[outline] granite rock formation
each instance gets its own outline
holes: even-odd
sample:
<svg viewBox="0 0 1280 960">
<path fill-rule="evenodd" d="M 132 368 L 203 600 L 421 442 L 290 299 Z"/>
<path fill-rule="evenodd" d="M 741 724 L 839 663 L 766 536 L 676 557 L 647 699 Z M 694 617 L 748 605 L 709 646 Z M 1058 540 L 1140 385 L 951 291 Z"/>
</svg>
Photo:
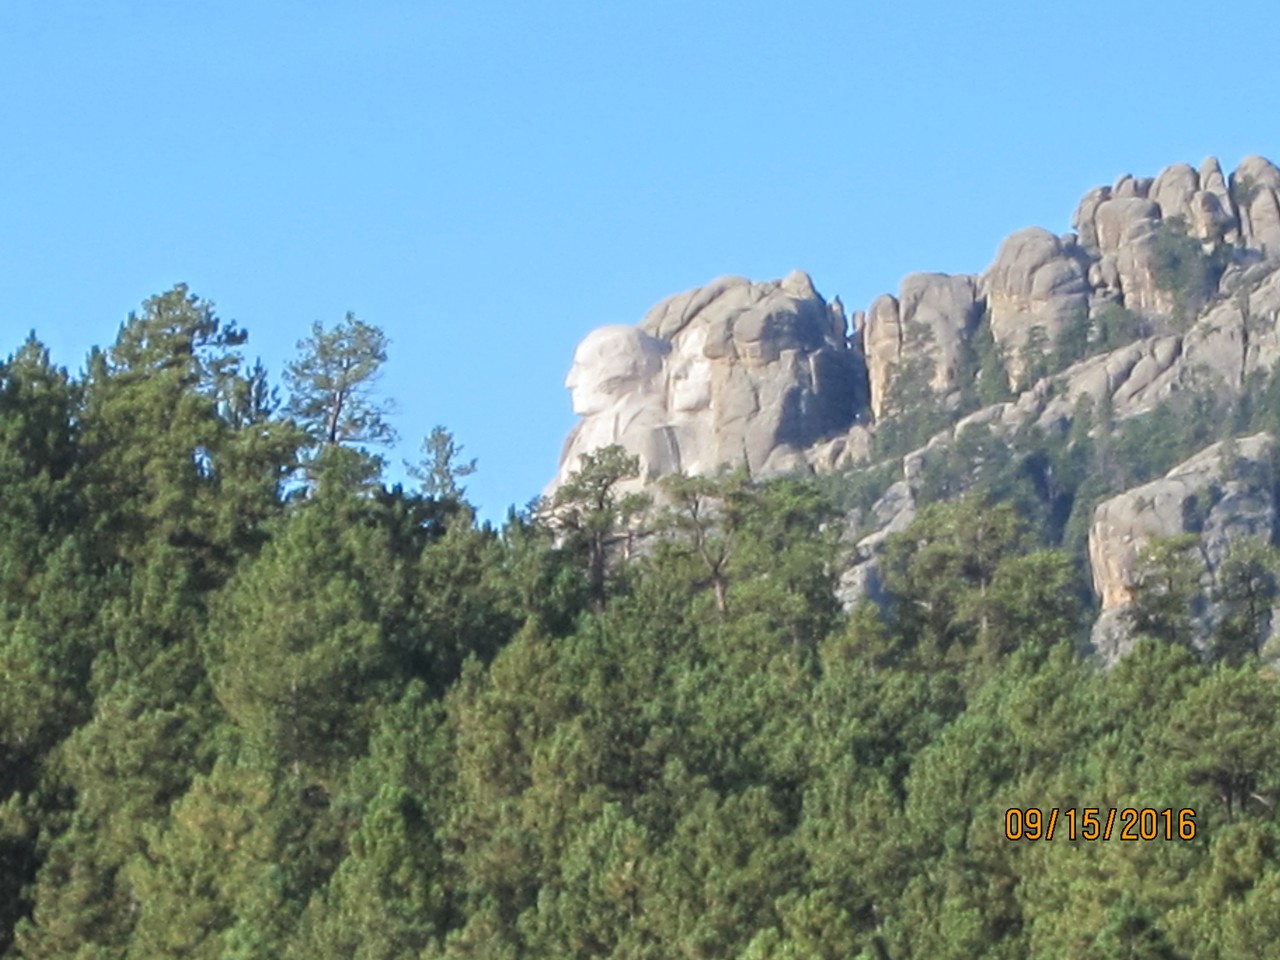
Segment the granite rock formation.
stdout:
<svg viewBox="0 0 1280 960">
<path fill-rule="evenodd" d="M 915 402 L 923 391 L 942 409 L 956 409 L 977 367 L 973 335 L 984 315 L 1017 400 L 983 416 L 1011 429 L 1034 419 L 1042 423 L 1066 420 L 1080 396 L 1110 397 L 1119 418 L 1147 411 L 1168 395 L 1211 377 L 1238 388 L 1252 371 L 1269 370 L 1280 357 L 1280 276 L 1280 169 L 1261 157 L 1248 157 L 1228 178 L 1213 157 L 1199 167 L 1175 163 L 1153 178 L 1122 177 L 1085 195 L 1072 218 L 1076 233 L 1059 236 L 1035 227 L 1010 235 L 982 275 L 915 274 L 847 320 L 838 298 L 827 304 L 803 272 L 766 284 L 730 276 L 668 299 L 654 307 L 631 333 L 607 327 L 582 341 L 568 383 L 582 421 L 566 441 L 553 489 L 577 466 L 580 454 L 617 442 L 641 458 L 645 483 L 675 470 L 706 474 L 723 466 L 746 465 L 758 476 L 798 469 L 830 470 L 869 459 L 876 428 L 909 394 Z M 1159 238 L 1165 222 L 1177 217 L 1207 252 L 1232 248 L 1217 289 L 1203 291 L 1210 307 L 1190 329 L 1170 324 L 1177 298 L 1158 281 Z M 1066 331 L 1082 322 L 1096 326 L 1103 311 L 1119 306 L 1148 323 L 1150 336 L 1056 372 L 1054 390 L 1032 381 L 1036 362 L 1058 348 Z"/>
<path fill-rule="evenodd" d="M 913 381 L 924 375 L 943 405 L 952 404 L 960 388 L 971 334 L 984 312 L 988 315 L 992 338 L 1002 355 L 1009 383 L 1017 392 L 1033 387 L 1027 377 L 1035 359 L 1056 349 L 1068 325 L 1083 318 L 1094 322 L 1107 307 L 1121 307 L 1161 328 L 1178 312 L 1177 296 L 1160 284 L 1160 236 L 1168 221 L 1177 218 L 1207 252 L 1231 246 L 1239 263 L 1221 278 L 1225 289 L 1251 261 L 1280 262 L 1280 169 L 1261 157 L 1248 157 L 1227 181 L 1216 158 L 1208 158 L 1198 170 L 1187 164 L 1174 164 L 1152 179 L 1122 175 L 1113 185 L 1094 188 L 1080 201 L 1072 221 L 1074 232 L 1060 237 L 1038 227 L 1016 232 L 1002 243 L 992 264 L 979 276 L 912 275 L 904 281 L 899 296 L 883 295 L 854 317 L 869 367 L 868 396 L 873 417 L 888 414 L 895 375 L 904 371 Z M 1221 288 L 1199 291 L 1212 301 Z"/>
<path fill-rule="evenodd" d="M 1091 289 L 1088 280 L 1088 261 L 1073 237 L 1059 238 L 1039 227 L 1018 231 L 1003 242 L 993 263 L 981 278 L 993 340 L 1004 353 L 1010 384 L 1016 389 L 1025 386 L 1025 374 L 1034 361 L 1051 345 L 1058 342 L 1068 324 L 1088 311 Z"/>
<path fill-rule="evenodd" d="M 902 372 L 911 380 L 922 378 L 945 403 L 954 400 L 962 386 L 962 360 L 967 342 L 981 314 L 977 285 L 974 277 L 917 273 L 903 279 L 898 297 L 884 295 L 877 299 L 865 314 L 862 338 L 869 378 L 869 395 L 872 414 L 880 418 L 894 401 L 893 386 L 895 377 Z"/>
<path fill-rule="evenodd" d="M 1218 300 L 1186 332 L 1154 335 L 1076 363 L 1057 376 L 1057 389 L 1042 403 L 1036 402 L 1033 390 L 1018 399 L 1020 420 L 1032 419 L 1044 425 L 1068 420 L 1080 398 L 1088 394 L 1096 404 L 1108 398 L 1119 420 L 1149 412 L 1174 393 L 1210 386 L 1227 391 L 1241 391 L 1252 375 L 1269 373 L 1280 360 L 1280 271 L 1271 263 L 1261 262 L 1238 274 L 1241 285 L 1232 296 Z"/>
<path fill-rule="evenodd" d="M 1213 157 L 1197 168 L 1177 163 L 1153 178 L 1123 177 L 1084 196 L 1066 236 L 1033 227 L 1007 237 L 982 275 L 914 274 L 847 320 L 839 300 L 825 301 L 802 272 L 765 284 L 731 276 L 658 303 L 636 327 L 606 327 L 592 333 L 579 345 L 567 383 L 581 419 L 565 445 L 553 491 L 591 449 L 618 442 L 641 459 L 643 485 L 672 472 L 706 473 L 745 464 L 756 477 L 797 470 L 831 471 L 872 461 L 877 432 L 892 428 L 892 417 L 903 402 L 928 402 L 952 420 L 920 449 L 890 461 L 902 474 L 878 503 L 848 524 L 851 564 L 840 580 L 844 603 L 878 595 L 877 559 L 888 536 L 910 524 L 926 459 L 976 425 L 1012 442 L 1031 425 L 1063 436 L 1085 397 L 1108 410 L 1114 424 L 1144 415 L 1179 395 L 1212 389 L 1224 396 L 1241 393 L 1280 364 L 1280 169 L 1260 157 L 1249 157 L 1228 177 Z M 1113 660 L 1126 643 L 1118 631 L 1138 550 L 1151 538 L 1197 529 L 1211 574 L 1232 538 L 1269 535 L 1277 511 L 1267 477 L 1274 441 L 1264 435 L 1236 441 L 1234 453 L 1213 446 L 1152 483 L 1111 498 L 1099 506 L 1088 541 L 1092 575 L 1104 609 L 1093 634 L 1099 653 Z M 1203 302 L 1190 315 L 1160 277 L 1169 238 L 1183 232 L 1218 266 L 1204 276 Z M 1014 397 L 978 409 L 969 382 L 978 367 L 976 333 L 984 318 Z M 1103 351 L 1096 344 L 1101 323 L 1118 311 L 1135 324 L 1128 342 Z M 1068 333 L 1078 343 L 1083 328 L 1090 340 L 1077 362 L 1053 360 Z"/>
<path fill-rule="evenodd" d="M 1244 246 L 1261 251 L 1269 258 L 1280 258 L 1280 169 L 1263 157 L 1251 156 L 1244 159 L 1233 175 L 1231 183 L 1238 208 L 1239 223 Z"/>
<path fill-rule="evenodd" d="M 838 301 L 827 304 L 804 273 L 794 272 L 783 280 L 761 284 L 731 276 L 666 300 L 652 308 L 637 327 L 606 327 L 590 333 L 578 347 L 566 385 L 572 391 L 574 409 L 583 419 L 567 440 L 553 488 L 578 467 L 581 455 L 603 446 L 618 443 L 640 459 L 643 481 L 680 471 L 696 474 L 744 464 L 757 477 L 808 468 L 808 451 L 821 445 L 819 459 L 832 459 L 831 443 L 847 437 L 867 405 L 865 365 L 859 350 L 847 337 L 846 320 Z"/>
<path fill-rule="evenodd" d="M 1128 641 L 1121 628 L 1122 613 L 1130 601 L 1136 566 L 1142 549 L 1154 539 L 1190 533 L 1197 536 L 1207 572 L 1206 590 L 1232 543 L 1248 536 L 1269 542 L 1277 519 L 1271 463 L 1276 447 L 1274 438 L 1265 433 L 1227 443 L 1216 443 L 1169 471 L 1166 476 L 1108 499 L 1097 506 L 1089 533 L 1088 551 L 1094 589 L 1101 602 L 1101 614 L 1093 629 L 1093 644 L 1104 660 L 1113 661 L 1123 653 Z M 1213 619 L 1212 606 L 1207 604 L 1202 629 Z"/>
</svg>

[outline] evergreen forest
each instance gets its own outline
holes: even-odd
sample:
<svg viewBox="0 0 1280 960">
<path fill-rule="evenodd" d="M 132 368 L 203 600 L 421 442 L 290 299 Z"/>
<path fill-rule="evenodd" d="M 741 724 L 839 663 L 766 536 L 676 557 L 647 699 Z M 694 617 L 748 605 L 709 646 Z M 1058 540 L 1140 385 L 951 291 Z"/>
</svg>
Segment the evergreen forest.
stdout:
<svg viewBox="0 0 1280 960">
<path fill-rule="evenodd" d="M 1068 436 L 1025 435 L 1012 445 L 974 429 L 924 463 L 927 507 L 885 547 L 882 601 L 843 608 L 835 591 L 850 543 L 842 534 L 891 482 L 894 465 L 819 478 L 671 477 L 651 497 L 621 492 L 636 463 L 617 447 L 586 457 L 572 483 L 496 524 L 478 522 L 464 485 L 477 465 L 444 427 L 427 435 L 412 486 L 387 483 L 388 408 L 376 387 L 388 340 L 356 316 L 310 330 L 277 385 L 249 355 L 247 334 L 181 285 L 147 301 L 74 376 L 33 335 L 0 365 L 0 956 L 28 960 L 587 960 L 1059 960 L 1221 960 L 1275 956 L 1280 948 L 1280 680 L 1266 644 L 1278 570 L 1272 547 L 1241 551 L 1221 579 L 1222 618 L 1208 644 L 1194 643 L 1188 612 L 1201 585 L 1194 552 L 1178 540 L 1156 544 L 1132 615 L 1133 651 L 1105 670 L 1085 643 L 1095 607 L 1083 558 L 1088 520 L 1100 497 L 1155 476 L 1210 441 L 1280 426 L 1280 387 L 1262 381 L 1226 407 L 1209 392 L 1120 425 L 1103 410 L 1079 409 Z M 1090 840 L 1085 814 L 1156 810 L 1156 830 L 1145 821 Z"/>
</svg>

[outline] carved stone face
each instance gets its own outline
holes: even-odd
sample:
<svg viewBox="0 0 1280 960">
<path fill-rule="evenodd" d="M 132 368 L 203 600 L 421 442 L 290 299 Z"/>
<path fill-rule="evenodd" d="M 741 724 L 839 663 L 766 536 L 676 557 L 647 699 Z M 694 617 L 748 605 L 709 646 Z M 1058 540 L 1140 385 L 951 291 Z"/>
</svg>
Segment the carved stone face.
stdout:
<svg viewBox="0 0 1280 960">
<path fill-rule="evenodd" d="M 674 412 L 692 412 L 706 409 L 710 406 L 712 389 L 712 375 L 711 362 L 703 355 L 708 332 L 704 326 L 687 331 L 678 339 L 678 346 L 670 363 L 669 408 Z"/>
<path fill-rule="evenodd" d="M 571 392 L 574 413 L 584 416 L 602 412 L 626 395 L 656 393 L 655 377 L 661 371 L 664 349 L 662 342 L 633 327 L 609 326 L 592 331 L 578 346 L 565 385 Z"/>
</svg>

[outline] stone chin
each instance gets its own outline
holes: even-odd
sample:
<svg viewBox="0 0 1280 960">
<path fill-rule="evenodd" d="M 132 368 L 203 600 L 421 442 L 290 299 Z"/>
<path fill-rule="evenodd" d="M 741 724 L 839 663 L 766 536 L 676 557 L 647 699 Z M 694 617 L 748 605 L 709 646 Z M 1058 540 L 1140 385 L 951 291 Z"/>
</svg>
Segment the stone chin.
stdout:
<svg viewBox="0 0 1280 960">
<path fill-rule="evenodd" d="M 626 394 L 630 380 L 615 378 L 604 382 L 573 383 L 567 380 L 565 385 L 571 390 L 573 412 L 579 416 L 589 416 L 605 412 L 621 396 Z"/>
</svg>

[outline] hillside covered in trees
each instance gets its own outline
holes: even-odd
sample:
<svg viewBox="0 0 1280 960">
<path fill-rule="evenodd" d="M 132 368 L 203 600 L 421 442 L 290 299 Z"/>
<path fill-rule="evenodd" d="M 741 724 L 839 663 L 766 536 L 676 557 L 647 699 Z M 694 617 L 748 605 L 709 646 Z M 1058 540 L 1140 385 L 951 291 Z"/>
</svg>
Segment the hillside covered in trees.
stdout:
<svg viewBox="0 0 1280 960">
<path fill-rule="evenodd" d="M 816 474 L 842 509 L 843 536 L 852 548 L 837 590 L 846 609 L 866 597 L 884 608 L 886 547 L 927 505 L 986 488 L 1016 504 L 1049 545 L 1064 547 L 1087 572 L 1098 605 L 1089 641 L 1102 660 L 1113 662 L 1133 645 L 1132 604 L 1144 581 L 1159 583 L 1163 572 L 1144 562 L 1142 551 L 1178 537 L 1181 578 L 1200 579 L 1185 617 L 1194 647 L 1207 651 L 1232 611 L 1223 603 L 1251 545 L 1263 550 L 1275 542 L 1280 505 L 1274 480 L 1276 370 L 1280 352 L 1280 167 L 1253 155 L 1228 174 L 1212 156 L 1199 165 L 1173 164 L 1154 177 L 1122 176 L 1085 194 L 1061 237 L 1033 226 L 1001 241 L 991 266 L 977 274 L 918 273 L 849 315 L 838 297 L 826 300 L 803 271 L 766 283 L 729 275 L 659 302 L 633 326 L 607 326 L 591 332 L 578 346 L 567 382 L 579 421 L 567 438 L 550 496 L 567 483 L 585 454 L 615 444 L 636 460 L 636 476 L 621 482 L 628 492 L 651 492 L 681 473 L 705 477 L 740 468 L 756 479 Z M 1260 650 L 1266 629 L 1244 646 Z"/>
<path fill-rule="evenodd" d="M 1270 956 L 1280 935 L 1280 690 L 1266 645 L 1276 585 L 1274 551 L 1261 540 L 1216 566 L 1211 600 L 1218 612 L 1198 633 L 1190 613 L 1207 587 L 1189 540 L 1156 540 L 1126 614 L 1133 649 L 1110 670 L 1091 656 L 1087 633 L 1094 613 L 1081 520 L 1103 494 L 1158 476 L 1208 442 L 1280 427 L 1280 392 L 1268 382 L 1239 399 L 1118 423 L 1092 412 L 1067 439 L 1027 430 L 1013 442 L 978 434 L 932 453 L 915 519 L 882 541 L 878 596 L 843 607 L 835 595 L 857 529 L 903 464 L 753 483 L 744 472 L 670 477 L 639 495 L 627 485 L 640 463 L 616 445 L 588 454 L 549 499 L 492 526 L 477 524 L 462 484 L 473 465 L 443 428 L 426 440 L 418 490 L 384 484 L 378 446 L 390 431 L 373 383 L 388 346 L 378 330 L 354 318 L 312 330 L 278 390 L 245 356 L 246 336 L 181 286 L 151 300 L 73 377 L 32 336 L 0 368 L 0 955 L 18 958 L 618 958 L 1229 958 Z M 1103 839 L 1087 820 L 1130 809 L 1157 813 Z M 1051 841 L 1031 809 L 1062 818 Z"/>
</svg>

